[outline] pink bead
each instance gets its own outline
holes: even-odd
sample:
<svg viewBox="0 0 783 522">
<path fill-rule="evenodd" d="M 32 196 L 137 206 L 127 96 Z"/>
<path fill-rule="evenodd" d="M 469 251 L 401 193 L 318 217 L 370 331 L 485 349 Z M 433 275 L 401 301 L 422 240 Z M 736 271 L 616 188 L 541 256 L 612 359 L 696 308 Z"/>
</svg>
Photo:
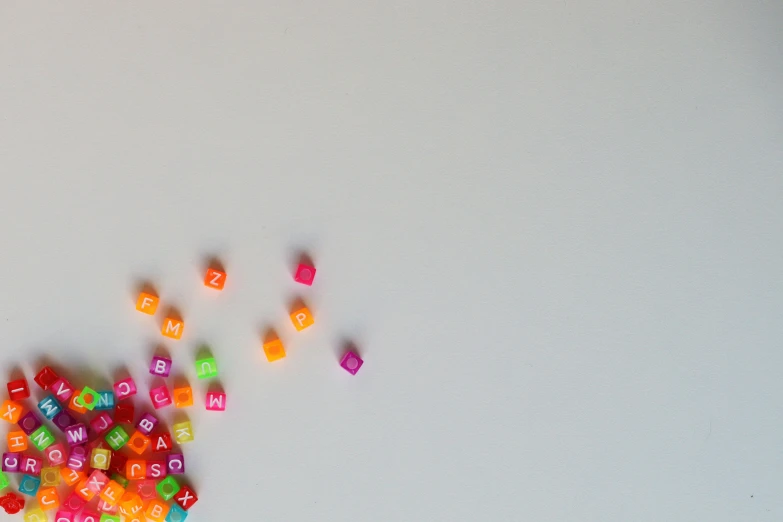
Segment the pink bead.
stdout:
<svg viewBox="0 0 783 522">
<path fill-rule="evenodd" d="M 172 399 L 170 394 L 168 390 L 165 385 L 159 387 L 151 389 L 149 393 L 153 404 L 153 406 L 156 410 L 168 406 L 172 404 Z"/>
<path fill-rule="evenodd" d="M 100 512 L 108 514 L 116 514 L 118 511 L 118 507 L 115 503 L 114 505 L 108 503 L 101 499 L 97 504 L 97 508 Z"/>
<path fill-rule="evenodd" d="M 20 462 L 20 472 L 26 474 L 35 476 L 40 475 L 43 463 L 42 459 L 34 457 L 27 455 L 22 455 Z"/>
<path fill-rule="evenodd" d="M 74 490 L 70 494 L 63 503 L 63 508 L 69 511 L 76 512 L 80 511 L 86 504 L 86 501 L 79 496 Z"/>
<path fill-rule="evenodd" d="M 316 272 L 316 270 L 314 267 L 303 264 L 300 263 L 297 268 L 294 279 L 298 282 L 305 285 L 312 286 Z"/>
<path fill-rule="evenodd" d="M 172 365 L 171 359 L 164 357 L 154 356 L 151 362 L 149 372 L 150 374 L 162 377 L 168 377 L 170 373 Z"/>
<path fill-rule="evenodd" d="M 92 510 L 85 510 L 78 515 L 77 516 L 77 522 L 100 522 L 100 514 Z"/>
<path fill-rule="evenodd" d="M 56 522 L 75 522 L 75 513 L 72 511 L 63 509 L 59 509 L 56 513 L 54 520 Z"/>
<path fill-rule="evenodd" d="M 148 460 L 147 463 L 147 468 L 146 472 L 148 477 L 151 479 L 161 480 L 167 477 L 168 472 L 167 463 L 163 460 Z"/>
<path fill-rule="evenodd" d="M 145 501 L 155 499 L 158 495 L 156 489 L 157 481 L 148 479 L 136 482 L 136 491 L 139 496 Z"/>
<path fill-rule="evenodd" d="M 84 444 L 88 441 L 88 433 L 85 425 L 80 423 L 69 427 L 65 429 L 66 440 L 70 446 L 74 446 Z"/>
<path fill-rule="evenodd" d="M 136 426 L 137 430 L 144 434 L 144 435 L 149 436 L 158 423 L 158 419 L 152 415 L 146 412 L 139 421 Z"/>
<path fill-rule="evenodd" d="M 137 393 L 137 389 L 134 380 L 130 377 L 116 382 L 113 387 L 117 401 L 133 396 Z"/>
<path fill-rule="evenodd" d="M 90 421 L 91 428 L 99 435 L 103 434 L 110 429 L 111 429 L 114 424 L 114 422 L 109 414 L 102 410 L 93 420 Z"/>
<path fill-rule="evenodd" d="M 225 411 L 226 407 L 226 394 L 221 392 L 207 392 L 206 397 L 206 409 L 210 411 Z"/>
<path fill-rule="evenodd" d="M 60 378 L 51 386 L 51 390 L 57 400 L 62 404 L 67 404 L 74 392 L 75 391 L 72 385 L 64 378 Z"/>
<path fill-rule="evenodd" d="M 18 453 L 14 453 L 3 453 L 2 471 L 7 472 L 18 472 L 20 468 L 21 455 Z"/>
<path fill-rule="evenodd" d="M 356 353 L 352 351 L 347 351 L 344 355 L 340 362 L 340 366 L 353 375 L 357 373 L 363 364 L 363 360 Z"/>
<path fill-rule="evenodd" d="M 50 466 L 59 466 L 65 463 L 67 459 L 67 454 L 62 444 L 60 443 L 55 443 L 45 449 L 44 453 Z"/>
<path fill-rule="evenodd" d="M 101 492 L 105 488 L 109 481 L 108 477 L 100 470 L 94 470 L 88 479 L 87 484 L 87 488 L 97 494 Z"/>
<path fill-rule="evenodd" d="M 71 452 L 66 463 L 66 467 L 75 471 L 82 471 L 86 470 L 86 462 L 87 460 L 85 446 L 76 446 L 71 448 Z"/>
</svg>

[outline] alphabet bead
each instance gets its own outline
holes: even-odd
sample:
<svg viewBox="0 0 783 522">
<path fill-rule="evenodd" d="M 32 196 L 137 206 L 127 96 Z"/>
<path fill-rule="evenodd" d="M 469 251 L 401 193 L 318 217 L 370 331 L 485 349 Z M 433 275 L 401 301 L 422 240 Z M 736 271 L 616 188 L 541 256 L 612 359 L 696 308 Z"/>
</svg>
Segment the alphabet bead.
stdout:
<svg viewBox="0 0 783 522">
<path fill-rule="evenodd" d="M 146 471 L 147 465 L 146 461 L 142 460 L 134 459 L 128 459 L 126 463 L 126 468 L 125 472 L 128 479 L 133 480 L 142 480 L 146 478 Z"/>
<path fill-rule="evenodd" d="M 38 403 L 38 407 L 41 412 L 47 420 L 52 420 L 62 409 L 56 399 L 53 395 L 49 395 L 42 400 Z M 5 411 L 5 406 L 2 410 Z"/>
<path fill-rule="evenodd" d="M 99 470 L 94 470 L 90 475 L 87 481 L 87 488 L 95 494 L 99 494 L 106 486 L 109 482 L 108 478 L 103 472 Z"/>
<path fill-rule="evenodd" d="M 282 341 L 278 339 L 273 340 L 263 344 L 263 349 L 268 361 L 271 362 L 284 358 L 286 354 Z"/>
<path fill-rule="evenodd" d="M 340 362 L 340 366 L 353 375 L 357 373 L 363 364 L 363 360 L 353 351 L 349 351 L 345 353 Z"/>
<path fill-rule="evenodd" d="M 206 397 L 206 409 L 210 411 L 225 411 L 226 405 L 226 394 L 221 392 L 207 392 Z"/>
<path fill-rule="evenodd" d="M 178 444 L 183 444 L 194 440 L 194 436 L 192 426 L 189 420 L 184 422 L 175 424 L 172 427 L 174 433 L 174 437 Z"/>
<path fill-rule="evenodd" d="M 65 449 L 60 442 L 53 444 L 44 450 L 44 453 L 48 462 L 50 466 L 55 467 L 63 465 L 67 459 L 67 455 Z"/>
<path fill-rule="evenodd" d="M 175 318 L 169 317 L 164 320 L 161 330 L 162 335 L 169 338 L 177 340 L 181 339 L 184 332 L 184 321 Z"/>
<path fill-rule="evenodd" d="M 168 513 L 170 509 L 169 505 L 162 501 L 157 499 L 153 499 L 149 503 L 145 512 L 147 518 L 154 522 L 165 522 L 165 518 Z"/>
<path fill-rule="evenodd" d="M 23 409 L 20 403 L 9 400 L 5 400 L 0 409 L 2 419 L 12 424 L 17 424 L 22 415 Z"/>
<path fill-rule="evenodd" d="M 84 390 L 76 390 L 72 396 L 68 404 L 68 409 L 76 413 L 81 414 L 85 414 L 88 410 L 84 405 L 80 397 L 83 391 Z"/>
<path fill-rule="evenodd" d="M 73 386 L 65 379 L 61 377 L 51 387 L 55 397 L 59 402 L 63 403 L 67 403 L 73 394 L 75 390 Z"/>
<path fill-rule="evenodd" d="M 29 436 L 42 425 L 42 422 L 34 412 L 30 411 L 23 415 L 18 422 L 18 425 L 22 431 Z"/>
<path fill-rule="evenodd" d="M 152 448 L 153 452 L 163 452 L 170 451 L 173 446 L 171 437 L 169 433 L 165 432 L 155 434 L 151 437 L 152 443 Z"/>
<path fill-rule="evenodd" d="M 167 467 L 167 471 L 168 475 L 179 475 L 185 473 L 185 464 L 184 455 L 180 453 L 173 453 L 166 456 Z"/>
<path fill-rule="evenodd" d="M 75 513 L 81 510 L 86 504 L 84 500 L 73 491 L 68 496 L 63 503 L 62 507 L 67 510 Z M 56 519 L 55 522 L 59 522 Z"/>
<path fill-rule="evenodd" d="M 168 469 L 165 460 L 151 460 L 147 461 L 146 470 L 147 477 L 151 479 L 155 479 L 159 480 L 165 478 L 168 474 Z"/>
<path fill-rule="evenodd" d="M 173 391 L 175 407 L 178 408 L 182 408 L 189 407 L 193 405 L 193 395 L 192 388 L 186 385 L 175 388 Z"/>
<path fill-rule="evenodd" d="M 3 453 L 2 468 L 2 472 L 19 472 L 21 463 L 21 454 L 12 452 Z"/>
<path fill-rule="evenodd" d="M 129 482 L 129 480 L 123 476 L 117 473 L 113 473 L 110 478 L 111 480 L 116 482 L 122 486 L 127 489 Z"/>
<path fill-rule="evenodd" d="M 71 451 L 66 464 L 66 467 L 75 471 L 81 472 L 85 470 L 86 466 L 87 459 L 87 455 L 86 450 L 84 446 L 76 446 L 71 448 Z"/>
<path fill-rule="evenodd" d="M 10 482 L 8 477 L 4 472 L 0 471 L 0 490 L 2 490 L 9 486 Z"/>
<path fill-rule="evenodd" d="M 303 307 L 291 313 L 290 316 L 292 323 L 297 331 L 301 331 L 305 329 L 314 324 L 314 319 L 310 311 L 307 307 Z"/>
<path fill-rule="evenodd" d="M 296 282 L 309 286 L 313 284 L 316 272 L 315 268 L 306 264 L 300 263 L 297 268 L 294 278 Z"/>
<path fill-rule="evenodd" d="M 36 476 L 40 475 L 40 470 L 41 472 L 43 462 L 42 459 L 28 455 L 22 455 L 20 461 L 20 471 L 27 474 Z"/>
<path fill-rule="evenodd" d="M 34 378 L 35 382 L 45 391 L 49 389 L 59 378 L 59 377 L 49 366 L 45 366 Z"/>
<path fill-rule="evenodd" d="M 173 497 L 176 503 L 184 510 L 188 510 L 199 500 L 196 494 L 189 486 L 181 486 L 180 491 Z"/>
<path fill-rule="evenodd" d="M 95 410 L 99 410 L 101 411 L 114 409 L 115 405 L 115 400 L 113 391 L 104 390 L 98 392 L 99 398 L 98 402 L 95 407 Z"/>
<path fill-rule="evenodd" d="M 163 385 L 158 387 L 151 389 L 149 393 L 153 404 L 153 406 L 156 410 L 163 408 L 172 404 L 172 400 L 168 390 L 165 385 Z"/>
<path fill-rule="evenodd" d="M 154 315 L 157 309 L 159 302 L 159 298 L 151 293 L 145 292 L 141 292 L 138 297 L 136 305 L 136 309 L 141 312 L 150 315 Z"/>
<path fill-rule="evenodd" d="M 66 428 L 67 428 L 76 424 L 75 420 L 69 413 L 63 410 L 55 416 L 52 421 L 57 428 L 64 432 Z"/>
<path fill-rule="evenodd" d="M 118 404 L 115 409 L 114 421 L 117 423 L 133 424 L 135 412 L 135 408 L 133 404 L 129 402 Z"/>
<path fill-rule="evenodd" d="M 106 441 L 112 449 L 116 451 L 120 449 L 128 443 L 129 437 L 126 432 L 122 427 L 118 425 L 111 429 L 105 437 Z"/>
<path fill-rule="evenodd" d="M 119 501 L 122 496 L 125 492 L 125 488 L 118 483 L 112 480 L 110 480 L 103 490 L 100 493 L 100 498 L 105 502 L 111 506 L 115 506 Z"/>
<path fill-rule="evenodd" d="M 85 386 L 82 391 L 79 397 L 79 402 L 85 406 L 88 410 L 93 411 L 99 403 L 101 398 L 99 393 L 89 387 Z"/>
<path fill-rule="evenodd" d="M 26 379 L 19 379 L 7 383 L 7 387 L 10 399 L 14 401 L 22 400 L 30 397 L 30 391 Z"/>
<path fill-rule="evenodd" d="M 158 423 L 158 419 L 149 413 L 145 413 L 140 420 L 136 425 L 137 430 L 148 437 L 154 429 Z"/>
<path fill-rule="evenodd" d="M 197 378 L 202 379 L 216 377 L 218 374 L 218 369 L 216 361 L 213 357 L 204 357 L 196 360 L 196 366 Z"/>
<path fill-rule="evenodd" d="M 101 522 L 101 516 L 96 511 L 92 510 L 85 510 L 81 513 L 81 517 L 78 522 Z"/>
<path fill-rule="evenodd" d="M 61 477 L 59 469 L 56 467 L 46 467 L 41 470 L 41 485 L 49 487 L 57 487 L 61 481 Z"/>
<path fill-rule="evenodd" d="M 128 444 L 128 448 L 136 454 L 141 455 L 147 450 L 151 442 L 149 438 L 139 431 L 135 431 L 129 440 Z"/>
<path fill-rule="evenodd" d="M 139 496 L 145 501 L 151 500 L 157 498 L 156 481 L 147 479 L 148 480 L 141 480 L 136 483 L 136 491 Z"/>
<path fill-rule="evenodd" d="M 40 479 L 37 477 L 29 475 L 23 475 L 20 481 L 19 492 L 25 495 L 31 496 L 35 496 L 38 491 L 40 487 Z"/>
<path fill-rule="evenodd" d="M 183 522 L 187 519 L 188 513 L 184 510 L 178 505 L 172 505 L 168 515 L 165 522 Z"/>
<path fill-rule="evenodd" d="M 60 499 L 56 488 L 52 487 L 40 488 L 36 494 L 37 499 L 42 509 L 46 511 L 47 510 L 57 509 L 60 505 Z"/>
<path fill-rule="evenodd" d="M 223 290 L 226 280 L 226 273 L 222 271 L 213 268 L 209 268 L 206 273 L 204 280 L 204 285 L 210 288 L 218 290 Z"/>
<path fill-rule="evenodd" d="M 89 502 L 98 494 L 94 491 L 88 485 L 90 480 L 86 479 L 82 479 L 77 485 L 75 489 L 76 494 L 80 497 L 87 502 Z"/>
<path fill-rule="evenodd" d="M 71 446 L 81 445 L 87 443 L 88 439 L 88 434 L 86 426 L 80 423 L 69 427 L 65 429 L 66 440 L 70 447 Z"/>
<path fill-rule="evenodd" d="M 102 435 L 114 426 L 114 422 L 109 414 L 105 412 L 100 412 L 94 419 L 90 421 L 90 426 L 98 435 Z"/>
<path fill-rule="evenodd" d="M 97 470 L 108 470 L 110 466 L 111 458 L 111 452 L 106 449 L 96 448 L 91 451 L 90 466 Z"/>
<path fill-rule="evenodd" d="M 60 469 L 60 473 L 63 481 L 66 485 L 70 487 L 85 479 L 86 477 L 84 473 L 82 472 L 75 471 L 69 468 L 65 467 Z"/>
<path fill-rule="evenodd" d="M 124 455 L 118 452 L 112 451 L 109 472 L 116 473 L 121 475 L 125 473 L 126 468 L 126 464 L 128 460 Z"/>
<path fill-rule="evenodd" d="M 162 377 L 168 377 L 170 373 L 172 365 L 172 361 L 170 358 L 159 356 L 154 356 L 152 359 L 149 370 L 150 374 Z"/>
<path fill-rule="evenodd" d="M 168 476 L 167 478 L 158 483 L 156 488 L 158 493 L 160 497 L 167 501 L 171 499 L 174 495 L 180 491 L 180 486 L 176 480 L 172 476 Z"/>
<path fill-rule="evenodd" d="M 18 431 L 13 431 L 8 433 L 7 437 L 8 449 L 12 452 L 22 452 L 26 450 L 28 446 L 26 434 L 20 430 Z"/>
<path fill-rule="evenodd" d="M 48 518 L 45 512 L 39 508 L 35 508 L 26 512 L 23 518 L 24 522 L 47 522 Z"/>
<path fill-rule="evenodd" d="M 134 380 L 130 377 L 117 381 L 113 386 L 116 398 L 119 401 L 130 397 L 137 394 L 137 388 Z"/>
</svg>

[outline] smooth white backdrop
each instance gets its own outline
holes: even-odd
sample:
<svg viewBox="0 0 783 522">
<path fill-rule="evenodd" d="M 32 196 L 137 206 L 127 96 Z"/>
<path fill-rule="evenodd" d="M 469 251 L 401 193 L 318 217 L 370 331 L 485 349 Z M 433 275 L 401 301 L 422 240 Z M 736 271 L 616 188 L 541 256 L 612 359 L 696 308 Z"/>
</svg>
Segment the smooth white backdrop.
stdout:
<svg viewBox="0 0 783 522">
<path fill-rule="evenodd" d="M 107 379 L 123 364 L 143 383 L 151 349 L 161 340 L 154 321 L 134 311 L 132 294 L 139 279 L 156 282 L 164 303 L 180 307 L 187 323 L 183 341 L 166 343 L 178 370 L 193 378 L 192 357 L 199 341 L 212 345 L 230 401 L 226 414 L 207 414 L 200 403 L 191 413 L 197 440 L 186 448 L 190 477 L 201 497 L 189 520 L 433 522 L 442 521 L 774 521 L 783 517 L 783 418 L 781 414 L 783 173 L 783 4 L 773 0 L 548 2 L 454 0 L 334 1 L 47 2 L 6 0 L 0 3 L 0 273 L 0 364 L 30 368 L 41 355 Z M 220 256 L 230 273 L 227 289 L 218 295 L 200 285 L 201 263 L 210 253 Z M 287 320 L 287 303 L 299 295 L 312 305 L 317 325 L 298 335 Z M 260 334 L 275 325 L 289 350 L 285 361 L 269 365 L 261 353 Z M 310 252 L 319 271 L 312 290 L 293 283 L 290 273 L 298 251 Z M 356 343 L 367 362 L 355 378 L 338 367 L 336 357 L 346 339 Z"/>
</svg>

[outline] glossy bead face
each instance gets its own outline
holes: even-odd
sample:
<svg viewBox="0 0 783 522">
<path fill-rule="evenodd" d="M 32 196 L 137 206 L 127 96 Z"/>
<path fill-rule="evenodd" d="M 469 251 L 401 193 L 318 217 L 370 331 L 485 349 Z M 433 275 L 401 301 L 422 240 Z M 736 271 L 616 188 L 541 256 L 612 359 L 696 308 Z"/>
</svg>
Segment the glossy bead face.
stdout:
<svg viewBox="0 0 783 522">
<path fill-rule="evenodd" d="M 49 389 L 59 378 L 59 377 L 50 367 L 46 366 L 34 377 L 35 382 L 45 391 Z"/>
<path fill-rule="evenodd" d="M 206 396 L 206 409 L 210 411 L 225 411 L 226 407 L 226 394 L 221 392 L 208 392 Z"/>
<path fill-rule="evenodd" d="M 44 417 L 48 420 L 52 420 L 56 415 L 62 411 L 62 408 L 53 395 L 49 395 L 42 400 L 38 403 L 38 407 Z"/>
<path fill-rule="evenodd" d="M 174 389 L 173 392 L 174 403 L 176 408 L 184 408 L 189 407 L 193 405 L 193 394 L 191 386 L 182 386 Z"/>
<path fill-rule="evenodd" d="M 51 387 L 51 391 L 55 397 L 60 403 L 67 404 L 69 400 L 73 394 L 75 390 L 73 386 L 65 379 L 61 377 Z"/>
<path fill-rule="evenodd" d="M 59 430 L 64 432 L 67 428 L 76 424 L 76 421 L 67 411 L 63 410 L 55 416 L 52 420 L 54 424 Z"/>
<path fill-rule="evenodd" d="M 159 302 L 159 298 L 153 294 L 145 292 L 140 292 L 136 305 L 136 309 L 141 312 L 150 315 L 154 315 L 157 309 Z"/>
<path fill-rule="evenodd" d="M 135 409 L 134 405 L 129 402 L 127 403 L 121 403 L 117 405 L 115 409 L 114 420 L 117 423 L 122 423 L 133 424 L 134 421 Z"/>
<path fill-rule="evenodd" d="M 174 495 L 180 491 L 180 487 L 177 481 L 172 477 L 170 476 L 159 482 L 156 488 L 160 497 L 167 501 L 171 499 Z"/>
<path fill-rule="evenodd" d="M 136 425 L 137 430 L 148 437 L 154 429 L 158 423 L 158 419 L 154 416 L 148 413 L 145 413 L 140 420 Z"/>
<path fill-rule="evenodd" d="M 179 505 L 175 504 L 176 505 L 172 505 L 168 515 L 165 522 L 185 522 L 189 513 L 182 509 Z"/>
<path fill-rule="evenodd" d="M 216 361 L 213 357 L 206 357 L 200 359 L 196 361 L 196 370 L 198 379 L 203 379 L 210 378 L 218 376 L 218 369 Z"/>
<path fill-rule="evenodd" d="M 163 336 L 173 339 L 177 340 L 181 339 L 184 332 L 184 322 L 178 319 L 169 317 L 164 320 L 161 328 L 161 332 Z"/>
<path fill-rule="evenodd" d="M 90 426 L 97 434 L 102 435 L 114 426 L 114 422 L 109 414 L 105 412 L 100 412 L 95 418 L 90 421 Z"/>
<path fill-rule="evenodd" d="M 91 467 L 97 470 L 108 470 L 110 466 L 111 458 L 111 452 L 106 449 L 96 448 L 92 450 L 90 460 L 90 467 Z"/>
<path fill-rule="evenodd" d="M 55 467 L 46 467 L 41 470 L 41 485 L 48 487 L 56 487 L 60 484 L 61 480 L 60 470 Z"/>
<path fill-rule="evenodd" d="M 126 461 L 126 466 L 125 473 L 127 478 L 131 480 L 143 480 L 147 478 L 147 462 L 144 460 L 130 459 Z"/>
<path fill-rule="evenodd" d="M 104 390 L 98 392 L 99 398 L 98 402 L 95 407 L 95 410 L 103 411 L 108 410 L 112 410 L 115 406 L 115 397 L 113 391 Z"/>
<path fill-rule="evenodd" d="M 7 422 L 14 424 L 18 423 L 23 413 L 23 407 L 18 403 L 7 399 L 0 407 L 0 417 Z M 56 414 L 59 410 L 56 410 L 52 415 Z M 46 417 L 50 419 L 52 417 Z"/>
<path fill-rule="evenodd" d="M 224 288 L 226 280 L 226 273 L 222 271 L 213 268 L 209 268 L 205 275 L 204 281 L 204 285 L 210 288 L 217 290 L 221 290 Z"/>
<path fill-rule="evenodd" d="M 153 499 L 149 503 L 145 512 L 145 516 L 149 519 L 154 522 L 164 522 L 167 515 L 170 509 L 168 504 L 158 499 Z"/>
<path fill-rule="evenodd" d="M 111 429 L 105 437 L 106 441 L 112 449 L 116 451 L 120 449 L 127 444 L 130 438 L 125 430 L 120 426 L 116 426 Z"/>
<path fill-rule="evenodd" d="M 181 423 L 175 424 L 172 427 L 174 434 L 175 439 L 178 444 L 182 444 L 194 441 L 194 435 L 192 426 L 190 422 L 186 421 Z"/>
<path fill-rule="evenodd" d="M 296 310 L 290 314 L 290 318 L 293 324 L 297 331 L 301 331 L 313 325 L 314 323 L 314 319 L 310 311 L 307 307 L 303 307 L 297 310 Z"/>
<path fill-rule="evenodd" d="M 149 370 L 150 374 L 162 377 L 168 377 L 170 373 L 172 366 L 172 360 L 168 358 L 160 356 L 154 356 L 151 362 Z"/>
<path fill-rule="evenodd" d="M 173 498 L 176 503 L 185 511 L 189 510 L 198 500 L 198 498 L 195 493 L 190 487 L 186 486 L 182 486 L 180 490 Z"/>
<path fill-rule="evenodd" d="M 7 388 L 10 399 L 14 401 L 19 401 L 30 397 L 30 390 L 26 379 L 19 379 L 7 383 Z"/>
<path fill-rule="evenodd" d="M 19 427 L 25 434 L 30 435 L 42 425 L 42 422 L 37 415 L 33 411 L 29 411 L 19 419 L 18 424 Z"/>
<path fill-rule="evenodd" d="M 278 339 L 273 340 L 263 344 L 263 349 L 266 357 L 269 362 L 273 362 L 285 358 L 286 354 L 282 341 Z"/>
<path fill-rule="evenodd" d="M 314 267 L 304 264 L 300 263 L 297 268 L 294 278 L 296 282 L 309 286 L 313 284 L 316 271 Z"/>
<path fill-rule="evenodd" d="M 22 452 L 28 449 L 28 445 L 27 440 L 27 436 L 22 430 L 16 430 L 8 433 L 7 438 L 7 442 L 8 448 L 10 452 Z"/>
<path fill-rule="evenodd" d="M 130 450 L 138 455 L 142 455 L 149 447 L 151 442 L 149 438 L 139 431 L 135 431 L 128 441 L 128 447 Z"/>
<path fill-rule="evenodd" d="M 352 351 L 347 351 L 344 355 L 340 362 L 340 366 L 353 375 L 357 373 L 363 364 L 363 360 L 356 353 Z"/>
<path fill-rule="evenodd" d="M 96 494 L 100 493 L 106 486 L 109 482 L 108 478 L 103 472 L 99 470 L 94 470 L 90 475 L 87 481 L 87 488 L 91 491 Z"/>
<path fill-rule="evenodd" d="M 49 447 L 44 450 L 44 453 L 48 462 L 50 466 L 57 467 L 62 465 L 66 462 L 67 458 L 67 454 L 63 444 L 58 442 L 49 446 Z"/>
<path fill-rule="evenodd" d="M 3 453 L 2 468 L 2 472 L 8 472 L 15 473 L 20 471 L 21 461 L 21 454 L 17 453 L 10 452 L 6 453 Z"/>
<path fill-rule="evenodd" d="M 43 510 L 46 511 L 56 509 L 60 506 L 60 501 L 57 489 L 53 487 L 46 488 L 40 487 L 36 494 L 38 502 Z"/>
<path fill-rule="evenodd" d="M 86 426 L 80 423 L 66 428 L 65 433 L 67 442 L 70 446 L 74 446 L 84 444 L 88 441 L 88 434 Z"/>
<path fill-rule="evenodd" d="M 173 446 L 171 437 L 169 433 L 159 433 L 153 435 L 151 439 L 152 441 L 152 452 L 163 452 L 171 450 Z"/>
<path fill-rule="evenodd" d="M 168 475 L 180 475 L 186 473 L 185 467 L 185 463 L 183 454 L 169 454 L 166 458 Z"/>
<path fill-rule="evenodd" d="M 118 401 L 136 395 L 137 389 L 135 382 L 132 378 L 128 377 L 128 378 L 120 380 L 114 383 L 113 389 L 114 387 L 115 396 Z"/>
<path fill-rule="evenodd" d="M 172 400 L 168 390 L 165 385 L 160 386 L 150 390 L 150 396 L 153 406 L 156 410 L 163 408 L 172 404 Z"/>
<path fill-rule="evenodd" d="M 19 492 L 25 495 L 32 496 L 36 495 L 40 486 L 40 479 L 37 477 L 29 475 L 23 475 L 20 481 Z"/>
<path fill-rule="evenodd" d="M 96 391 L 86 386 L 85 386 L 82 391 L 79 397 L 79 402 L 88 410 L 93 411 L 101 400 L 100 394 Z"/>
<path fill-rule="evenodd" d="M 28 455 L 22 455 L 20 462 L 20 472 L 30 475 L 36 476 L 40 475 L 41 470 L 43 466 L 43 462 L 42 459 Z"/>
</svg>

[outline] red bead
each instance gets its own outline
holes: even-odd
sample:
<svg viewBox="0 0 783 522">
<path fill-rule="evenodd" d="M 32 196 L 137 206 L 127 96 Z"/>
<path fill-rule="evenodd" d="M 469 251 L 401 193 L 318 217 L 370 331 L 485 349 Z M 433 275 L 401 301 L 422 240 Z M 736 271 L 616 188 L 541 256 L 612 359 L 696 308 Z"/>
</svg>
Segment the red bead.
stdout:
<svg viewBox="0 0 783 522">
<path fill-rule="evenodd" d="M 126 465 L 127 461 L 127 457 L 117 452 L 112 452 L 111 457 L 109 471 L 112 473 L 116 473 L 125 476 Z"/>
<path fill-rule="evenodd" d="M 116 406 L 115 411 L 114 421 L 117 423 L 121 423 L 134 424 L 135 409 L 133 403 L 125 403 L 121 402 Z"/>
<path fill-rule="evenodd" d="M 30 392 L 28 384 L 25 379 L 20 379 L 9 382 L 7 385 L 8 392 L 11 400 L 16 401 L 24 399 L 30 397 Z"/>
<path fill-rule="evenodd" d="M 162 433 L 158 433 L 151 436 L 151 448 L 153 452 L 161 452 L 170 451 L 173 447 L 172 440 L 170 434 L 166 432 Z"/>
<path fill-rule="evenodd" d="M 308 286 L 312 286 L 316 272 L 315 268 L 306 264 L 302 263 L 298 265 L 296 272 L 294 276 L 295 281 Z"/>
<path fill-rule="evenodd" d="M 187 511 L 198 501 L 198 498 L 193 490 L 187 486 L 183 485 L 180 490 L 173 498 L 178 505 L 183 509 Z"/>
<path fill-rule="evenodd" d="M 58 379 L 59 381 L 59 377 L 50 367 L 46 366 L 34 377 L 35 382 L 44 390 L 48 390 Z"/>
</svg>

